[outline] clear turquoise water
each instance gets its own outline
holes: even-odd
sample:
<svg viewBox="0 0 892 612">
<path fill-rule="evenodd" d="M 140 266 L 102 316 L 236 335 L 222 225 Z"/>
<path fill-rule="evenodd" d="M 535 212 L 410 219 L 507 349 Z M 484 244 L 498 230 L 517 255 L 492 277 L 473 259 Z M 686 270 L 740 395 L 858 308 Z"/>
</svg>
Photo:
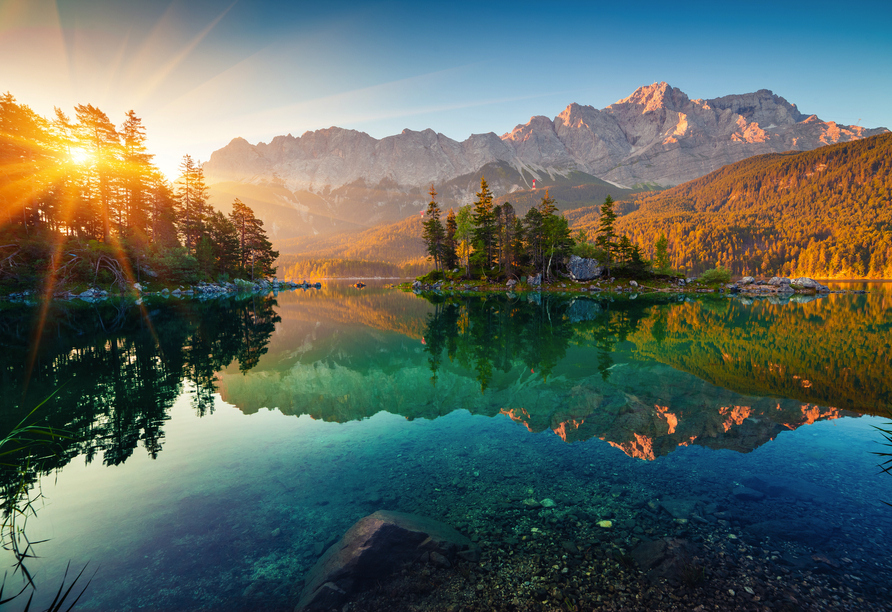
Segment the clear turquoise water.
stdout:
<svg viewBox="0 0 892 612">
<path fill-rule="evenodd" d="M 41 351 L 32 359 L 26 333 L 10 334 L 11 320 L 31 317 L 7 311 L 3 391 L 7 431 L 37 399 L 63 383 L 62 391 L 43 407 L 50 422 L 76 433 L 44 467 L 33 490 L 43 493 L 25 527 L 39 558 L 26 560 L 41 600 L 51 597 L 67 563 L 97 572 L 78 610 L 293 609 L 296 586 L 323 548 L 361 517 L 381 508 L 425 514 L 494 539 L 529 533 L 529 519 L 503 517 L 506 500 L 553 498 L 558 505 L 539 517 L 611 518 L 626 541 L 637 537 L 628 524 L 647 502 L 694 498 L 730 511 L 729 523 L 712 525 L 720 538 L 747 538 L 750 523 L 797 516 L 828 529 L 829 537 L 772 541 L 770 552 L 828 555 L 869 586 L 888 582 L 889 534 L 892 529 L 892 476 L 878 474 L 881 416 L 889 404 L 888 332 L 892 323 L 892 294 L 882 291 L 865 296 L 835 296 L 805 303 L 720 298 L 700 300 L 555 300 L 438 298 L 435 304 L 410 294 L 342 287 L 279 295 L 274 303 L 254 300 L 193 308 L 149 305 L 147 326 L 138 313 L 116 333 L 106 312 L 52 313 Z M 738 501 L 731 492 L 752 477 L 783 482 L 796 493 L 759 502 Z M 874 585 L 857 592 L 873 606 L 884 604 Z M 665 533 L 684 536 L 690 527 L 669 523 Z"/>
</svg>

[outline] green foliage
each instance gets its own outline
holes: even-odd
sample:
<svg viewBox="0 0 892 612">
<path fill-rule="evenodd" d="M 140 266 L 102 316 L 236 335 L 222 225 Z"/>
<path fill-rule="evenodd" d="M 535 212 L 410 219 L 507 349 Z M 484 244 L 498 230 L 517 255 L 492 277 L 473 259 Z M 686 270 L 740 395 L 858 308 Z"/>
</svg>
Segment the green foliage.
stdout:
<svg viewBox="0 0 892 612">
<path fill-rule="evenodd" d="M 417 280 L 423 283 L 428 284 L 432 284 L 445 279 L 445 275 L 443 271 L 433 270 L 424 275 L 417 277 L 416 281 Z"/>
<path fill-rule="evenodd" d="M 570 231 L 567 219 L 563 216 L 557 215 L 553 200 L 548 198 L 547 190 L 540 209 L 543 214 L 543 252 L 548 261 L 545 267 L 545 278 L 550 278 L 552 264 L 556 259 L 561 262 L 570 255 L 574 242 L 570 235 Z"/>
<path fill-rule="evenodd" d="M 707 284 L 729 283 L 731 279 L 731 271 L 725 267 L 718 266 L 716 268 L 704 271 L 699 278 L 700 281 Z"/>
<path fill-rule="evenodd" d="M 608 264 L 612 261 L 617 252 L 617 236 L 614 227 L 617 216 L 614 210 L 614 200 L 608 195 L 600 207 L 599 225 L 596 243 L 599 248 L 609 256 Z"/>
<path fill-rule="evenodd" d="M 458 258 L 460 263 L 463 263 L 466 271 L 466 275 L 470 276 L 471 263 L 470 258 L 473 249 L 472 245 L 474 228 L 473 213 L 470 205 L 466 205 L 461 208 L 456 216 L 456 225 L 455 238 Z"/>
<path fill-rule="evenodd" d="M 189 253 L 185 247 L 179 246 L 174 248 L 162 250 L 151 255 L 148 260 L 149 267 L 156 272 L 161 280 L 170 284 L 190 284 L 197 283 L 201 277 L 200 265 L 198 259 Z"/>
<path fill-rule="evenodd" d="M 457 243 L 456 238 L 457 228 L 457 218 L 453 209 L 450 209 L 447 215 L 445 230 L 443 260 L 443 269 L 450 270 L 456 269 L 459 265 L 459 260 L 457 252 Z"/>
<path fill-rule="evenodd" d="M 477 200 L 473 206 L 473 219 L 474 227 L 472 231 L 474 248 L 478 253 L 475 259 L 480 270 L 489 270 L 494 262 L 494 248 L 496 240 L 497 228 L 493 202 L 493 195 L 489 190 L 485 178 L 481 176 L 481 188 L 477 194 Z"/>
<path fill-rule="evenodd" d="M 582 258 L 599 260 L 599 262 L 603 261 L 607 261 L 607 254 L 602 249 L 591 243 L 576 241 L 571 251 L 571 254 Z"/>
<path fill-rule="evenodd" d="M 423 224 L 423 231 L 422 236 L 424 240 L 429 258 L 433 261 L 435 270 L 440 270 L 442 266 L 445 255 L 446 245 L 446 232 L 440 220 L 441 212 L 435 198 L 437 194 L 432 184 L 429 192 L 432 200 L 429 203 L 427 211 L 427 219 Z"/>
</svg>

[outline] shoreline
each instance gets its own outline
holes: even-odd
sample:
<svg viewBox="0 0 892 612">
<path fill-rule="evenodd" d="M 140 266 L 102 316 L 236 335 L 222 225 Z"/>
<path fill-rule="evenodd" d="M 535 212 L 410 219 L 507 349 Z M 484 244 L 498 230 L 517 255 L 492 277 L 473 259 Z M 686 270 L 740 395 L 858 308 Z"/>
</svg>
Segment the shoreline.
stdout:
<svg viewBox="0 0 892 612">
<path fill-rule="evenodd" d="M 484 294 L 488 293 L 541 294 L 586 294 L 627 295 L 631 296 L 662 294 L 702 295 L 706 294 L 753 297 L 821 296 L 835 294 L 868 294 L 866 289 L 831 289 L 810 279 L 813 285 L 796 289 L 787 284 L 771 285 L 763 281 L 741 285 L 734 283 L 705 285 L 695 281 L 658 287 L 643 285 L 633 280 L 625 279 L 618 281 L 583 282 L 568 280 L 532 285 L 516 283 L 497 284 L 491 281 L 438 282 L 429 285 L 416 281 L 385 286 L 406 292 L 444 294 Z M 882 282 L 878 281 L 859 281 L 864 282 Z"/>
<path fill-rule="evenodd" d="M 321 283 L 282 281 L 276 279 L 251 282 L 238 279 L 234 282 L 218 283 L 200 283 L 188 286 L 181 286 L 173 290 L 166 288 L 159 291 L 145 291 L 140 283 L 134 283 L 130 290 L 114 292 L 94 287 L 78 293 L 68 289 L 54 292 L 48 301 L 40 292 L 28 290 L 0 295 L 0 302 L 25 303 L 37 303 L 46 301 L 61 302 L 72 302 L 78 300 L 87 303 L 95 303 L 114 298 L 127 298 L 139 303 L 145 298 L 190 298 L 207 299 L 245 294 L 265 293 L 303 289 L 321 289 Z"/>
</svg>

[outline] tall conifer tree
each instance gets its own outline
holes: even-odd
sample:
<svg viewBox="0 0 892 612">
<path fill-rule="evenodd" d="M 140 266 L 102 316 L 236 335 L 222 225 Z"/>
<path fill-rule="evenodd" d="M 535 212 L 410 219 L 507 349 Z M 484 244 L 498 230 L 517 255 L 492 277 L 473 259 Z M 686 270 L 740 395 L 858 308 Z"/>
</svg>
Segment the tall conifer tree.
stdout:
<svg viewBox="0 0 892 612">
<path fill-rule="evenodd" d="M 445 232 L 441 221 L 440 220 L 441 212 L 436 200 L 437 193 L 432 183 L 429 192 L 431 198 L 427 210 L 426 214 L 428 218 L 423 224 L 423 236 L 429 257 L 433 260 L 435 270 L 440 271 L 443 257 L 445 237 Z"/>
<path fill-rule="evenodd" d="M 497 236 L 497 230 L 493 202 L 493 196 L 488 187 L 485 177 L 481 177 L 481 188 L 477 194 L 477 200 L 474 204 L 474 211 L 473 220 L 475 225 L 474 234 L 474 248 L 480 251 L 480 264 L 483 268 L 484 272 L 491 268 L 494 262 L 494 249 Z"/>
</svg>

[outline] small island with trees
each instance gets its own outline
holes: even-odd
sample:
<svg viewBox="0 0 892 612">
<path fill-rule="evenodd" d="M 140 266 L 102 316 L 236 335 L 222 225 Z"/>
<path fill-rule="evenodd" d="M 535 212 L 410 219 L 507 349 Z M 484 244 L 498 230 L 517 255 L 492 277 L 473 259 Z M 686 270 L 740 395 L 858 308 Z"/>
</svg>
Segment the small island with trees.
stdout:
<svg viewBox="0 0 892 612">
<path fill-rule="evenodd" d="M 422 234 L 428 256 L 435 268 L 413 282 L 400 285 L 403 289 L 425 290 L 458 289 L 475 291 L 498 290 L 559 290 L 633 292 L 651 291 L 750 292 L 791 293 L 801 291 L 814 293 L 829 292 L 828 288 L 810 279 L 773 278 L 767 282 L 745 277 L 732 284 L 730 269 L 719 266 L 705 271 L 695 278 L 685 278 L 684 272 L 671 269 L 667 237 L 662 233 L 654 243 L 652 260 L 645 259 L 639 246 L 615 230 L 616 214 L 613 199 L 608 195 L 599 208 L 599 221 L 596 235 L 591 237 L 583 229 L 572 234 L 566 216 L 559 214 L 555 201 L 546 190 L 541 202 L 520 219 L 509 201 L 497 206 L 483 176 L 476 201 L 460 208 L 457 213 L 450 208 L 444 224 L 435 188 L 432 184 Z"/>
</svg>

